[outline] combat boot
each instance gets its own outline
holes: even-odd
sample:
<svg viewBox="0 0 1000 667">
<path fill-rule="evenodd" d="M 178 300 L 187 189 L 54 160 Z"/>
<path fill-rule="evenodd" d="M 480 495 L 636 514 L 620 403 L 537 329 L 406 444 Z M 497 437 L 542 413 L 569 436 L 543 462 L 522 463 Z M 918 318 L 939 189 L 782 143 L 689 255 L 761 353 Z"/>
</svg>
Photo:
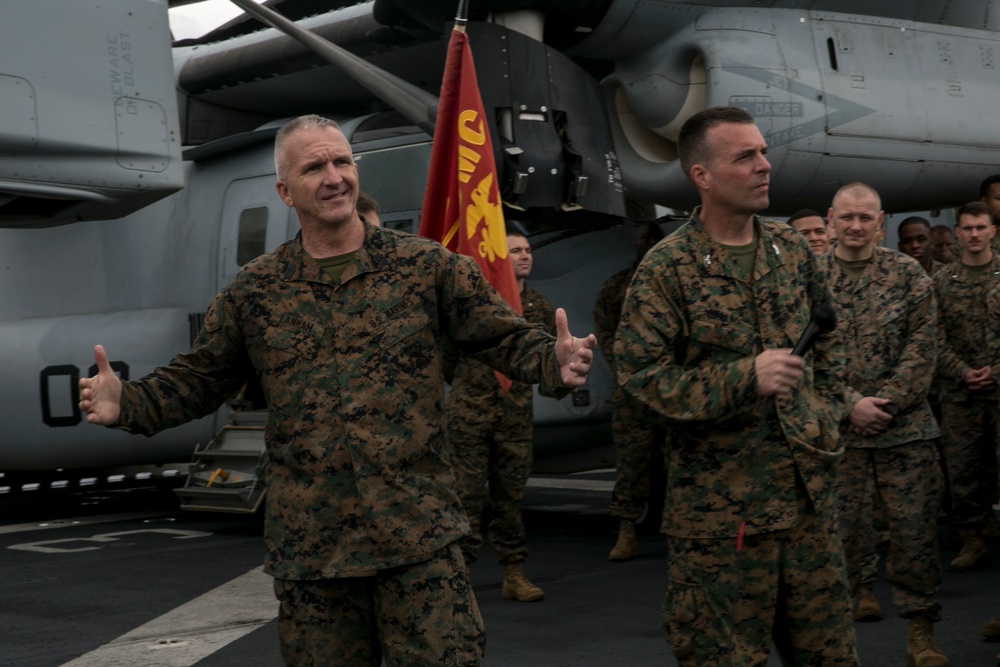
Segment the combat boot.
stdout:
<svg viewBox="0 0 1000 667">
<path fill-rule="evenodd" d="M 631 559 L 635 555 L 637 548 L 637 539 L 635 522 L 628 520 L 621 520 L 620 527 L 616 543 L 610 552 L 609 557 L 609 561 L 626 561 Z"/>
<path fill-rule="evenodd" d="M 963 540 L 961 549 L 958 555 L 951 561 L 950 566 L 951 570 L 956 571 L 967 571 L 975 569 L 981 565 L 988 553 L 988 549 L 983 539 L 975 534 L 970 535 L 963 535 L 962 540 Z"/>
<path fill-rule="evenodd" d="M 507 599 L 512 599 L 523 602 L 541 601 L 544 597 L 544 591 L 533 584 L 524 576 L 521 563 L 507 563 L 505 567 L 505 575 L 502 586 L 502 598 Z"/>
<path fill-rule="evenodd" d="M 860 596 L 855 611 L 854 620 L 870 622 L 882 620 L 883 613 L 871 587 L 867 585 L 863 585 L 860 590 Z"/>
<path fill-rule="evenodd" d="M 924 617 L 915 617 L 910 619 L 907 646 L 908 663 L 909 667 L 947 667 L 949 663 L 941 651 L 934 637 L 931 619 Z"/>
<path fill-rule="evenodd" d="M 982 635 L 989 640 L 996 640 L 1000 639 L 1000 615 L 988 621 L 982 631 Z"/>
</svg>

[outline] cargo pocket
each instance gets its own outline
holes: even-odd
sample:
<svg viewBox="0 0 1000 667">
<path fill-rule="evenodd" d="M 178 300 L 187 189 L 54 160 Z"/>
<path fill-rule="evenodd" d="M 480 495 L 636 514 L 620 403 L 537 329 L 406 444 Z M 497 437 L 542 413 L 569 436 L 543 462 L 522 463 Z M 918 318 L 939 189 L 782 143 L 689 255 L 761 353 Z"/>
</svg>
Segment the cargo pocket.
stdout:
<svg viewBox="0 0 1000 667">
<path fill-rule="evenodd" d="M 731 608 L 731 592 L 725 574 L 714 568 L 704 572 L 698 564 L 683 562 L 685 556 L 681 555 L 671 561 L 669 567 L 670 576 L 662 611 L 662 620 L 664 633 L 681 667 L 698 667 L 727 664 L 726 659 L 732 652 L 732 634 L 734 629 Z"/>
<path fill-rule="evenodd" d="M 688 582 L 684 582 L 671 579 L 668 584 L 667 592 L 664 598 L 661 615 L 664 634 L 673 651 L 675 656 L 681 663 L 694 657 L 694 633 L 696 629 L 694 625 L 694 609 L 698 603 L 696 591 L 699 585 Z"/>
</svg>

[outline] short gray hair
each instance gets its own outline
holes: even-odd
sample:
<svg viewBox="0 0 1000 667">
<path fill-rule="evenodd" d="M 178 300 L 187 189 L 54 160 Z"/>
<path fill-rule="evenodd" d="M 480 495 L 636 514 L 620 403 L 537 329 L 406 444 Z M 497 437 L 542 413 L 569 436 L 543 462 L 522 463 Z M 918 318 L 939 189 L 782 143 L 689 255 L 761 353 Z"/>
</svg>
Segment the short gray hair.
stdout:
<svg viewBox="0 0 1000 667">
<path fill-rule="evenodd" d="M 289 136 L 300 130 L 320 128 L 331 128 L 342 132 L 338 122 L 315 114 L 309 114 L 297 117 L 281 126 L 276 133 L 274 151 L 275 168 L 278 179 L 282 178 L 282 167 L 280 160 L 284 146 Z"/>
</svg>

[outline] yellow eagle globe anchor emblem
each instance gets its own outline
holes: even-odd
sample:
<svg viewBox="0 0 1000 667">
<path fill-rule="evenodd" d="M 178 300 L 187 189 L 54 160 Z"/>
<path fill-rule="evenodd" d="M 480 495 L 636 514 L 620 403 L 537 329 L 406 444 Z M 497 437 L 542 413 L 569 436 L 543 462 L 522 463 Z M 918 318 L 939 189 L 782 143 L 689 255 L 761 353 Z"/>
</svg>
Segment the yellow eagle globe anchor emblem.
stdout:
<svg viewBox="0 0 1000 667">
<path fill-rule="evenodd" d="M 493 188 L 494 175 L 490 173 L 482 179 L 471 193 L 471 202 L 466 208 L 466 227 L 467 237 L 472 239 L 481 223 L 485 223 L 482 232 L 482 240 L 477 244 L 477 249 L 481 256 L 492 262 L 498 258 L 502 260 L 506 258 L 508 254 L 504 221 L 502 210 L 499 204 L 491 202 L 489 198 L 490 193 Z"/>
</svg>

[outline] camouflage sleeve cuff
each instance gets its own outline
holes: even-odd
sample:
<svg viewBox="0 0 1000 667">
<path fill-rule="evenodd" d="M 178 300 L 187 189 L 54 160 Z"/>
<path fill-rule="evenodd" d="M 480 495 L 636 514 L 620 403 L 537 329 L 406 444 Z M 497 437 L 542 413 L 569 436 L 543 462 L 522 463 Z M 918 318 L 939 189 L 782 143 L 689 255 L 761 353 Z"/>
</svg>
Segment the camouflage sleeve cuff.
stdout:
<svg viewBox="0 0 1000 667">
<path fill-rule="evenodd" d="M 960 357 L 949 348 L 943 349 L 939 349 L 937 375 L 944 380 L 953 380 L 962 383 L 967 372 L 973 369 L 962 361 Z"/>
<path fill-rule="evenodd" d="M 572 389 L 563 385 L 558 361 L 554 352 L 554 344 L 548 371 L 545 370 L 545 366 L 543 363 L 540 381 L 538 385 L 538 390 L 540 395 L 551 398 L 560 399 L 572 393 Z"/>
<path fill-rule="evenodd" d="M 757 389 L 756 369 L 755 358 L 750 358 L 736 363 L 736 370 L 739 374 L 739 378 L 736 383 L 735 399 L 736 405 L 736 411 L 741 411 L 747 407 L 757 410 L 759 395 Z M 749 367 L 745 369 L 740 369 L 745 364 Z M 743 386 L 740 388 L 740 382 L 744 382 Z"/>
<path fill-rule="evenodd" d="M 963 364 L 960 365 L 956 364 L 955 366 L 944 369 L 944 377 L 952 381 L 952 382 L 960 387 L 964 388 L 965 386 L 964 380 L 967 373 L 972 370 L 971 366 Z"/>
<path fill-rule="evenodd" d="M 844 418 L 847 418 L 854 407 L 864 396 L 864 395 L 849 386 L 845 386 L 845 390 L 844 394 L 845 400 Z"/>
<path fill-rule="evenodd" d="M 140 411 L 140 403 L 142 399 L 141 392 L 129 382 L 122 382 L 122 392 L 120 400 L 120 413 L 117 422 L 109 427 L 118 430 L 131 434 L 141 434 L 144 432 L 140 429 L 134 429 L 132 425 Z"/>
<path fill-rule="evenodd" d="M 759 409 L 760 397 L 757 386 L 755 358 L 750 357 L 712 368 L 702 375 L 695 385 L 702 384 L 689 398 L 700 396 L 704 401 L 703 405 L 696 408 L 692 406 L 694 413 L 701 413 L 699 419 L 717 419 L 740 413 L 753 412 Z"/>
</svg>

